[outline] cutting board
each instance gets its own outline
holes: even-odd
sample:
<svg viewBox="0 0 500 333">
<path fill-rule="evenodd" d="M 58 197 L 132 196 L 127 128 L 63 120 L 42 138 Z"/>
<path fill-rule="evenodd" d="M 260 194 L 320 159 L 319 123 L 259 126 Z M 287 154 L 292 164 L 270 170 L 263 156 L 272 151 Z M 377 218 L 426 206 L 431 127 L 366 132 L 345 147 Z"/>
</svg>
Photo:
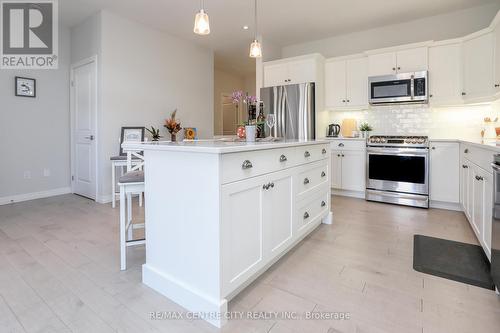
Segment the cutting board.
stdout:
<svg viewBox="0 0 500 333">
<path fill-rule="evenodd" d="M 341 133 L 343 137 L 352 137 L 353 135 L 353 131 L 357 131 L 357 123 L 356 119 L 352 119 L 348 118 L 347 119 L 343 119 L 341 129 Z"/>
</svg>

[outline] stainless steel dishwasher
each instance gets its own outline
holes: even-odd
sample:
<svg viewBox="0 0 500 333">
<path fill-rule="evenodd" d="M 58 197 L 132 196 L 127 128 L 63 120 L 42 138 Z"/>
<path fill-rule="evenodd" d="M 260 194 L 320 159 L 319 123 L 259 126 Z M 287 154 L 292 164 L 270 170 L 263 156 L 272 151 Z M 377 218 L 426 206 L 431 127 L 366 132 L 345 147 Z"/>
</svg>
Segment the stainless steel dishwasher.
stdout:
<svg viewBox="0 0 500 333">
<path fill-rule="evenodd" d="M 492 224 L 491 256 L 491 273 L 492 279 L 497 289 L 497 294 L 500 289 L 500 154 L 495 155 L 495 161 L 492 165 L 493 171 L 493 201 Z"/>
</svg>

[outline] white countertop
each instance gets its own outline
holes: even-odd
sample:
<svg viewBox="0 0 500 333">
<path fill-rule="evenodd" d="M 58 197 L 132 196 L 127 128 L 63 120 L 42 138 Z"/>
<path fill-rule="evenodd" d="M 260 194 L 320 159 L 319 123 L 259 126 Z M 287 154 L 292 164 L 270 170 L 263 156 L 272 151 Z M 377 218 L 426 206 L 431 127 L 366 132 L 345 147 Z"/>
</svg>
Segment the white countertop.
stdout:
<svg viewBox="0 0 500 333">
<path fill-rule="evenodd" d="M 302 140 L 264 141 L 256 142 L 234 141 L 225 139 L 216 139 L 212 140 L 201 140 L 174 142 L 167 141 L 134 143 L 125 143 L 121 146 L 126 150 L 145 150 L 168 151 L 185 152 L 208 153 L 220 154 L 259 150 L 283 148 L 295 146 L 313 145 L 320 144 L 326 144 L 329 142 L 325 140 L 312 140 L 308 141 Z"/>
<path fill-rule="evenodd" d="M 500 141 L 498 141 L 494 139 L 475 140 L 469 139 L 434 139 L 432 138 L 428 141 L 433 142 L 456 142 L 461 143 L 468 144 L 484 149 L 488 149 L 496 152 L 500 152 Z"/>
<path fill-rule="evenodd" d="M 338 140 L 349 141 L 366 141 L 366 139 L 361 137 L 325 137 L 321 140 L 332 141 Z"/>
</svg>

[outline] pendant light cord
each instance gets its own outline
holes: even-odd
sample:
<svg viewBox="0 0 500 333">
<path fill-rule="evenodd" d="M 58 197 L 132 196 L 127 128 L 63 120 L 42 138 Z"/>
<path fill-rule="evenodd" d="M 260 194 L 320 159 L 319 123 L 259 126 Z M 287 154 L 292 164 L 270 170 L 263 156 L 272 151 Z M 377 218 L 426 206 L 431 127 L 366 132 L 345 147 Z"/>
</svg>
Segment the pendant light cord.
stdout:
<svg viewBox="0 0 500 333">
<path fill-rule="evenodd" d="M 255 40 L 257 40 L 257 32 L 258 28 L 257 17 L 257 0 L 254 0 L 254 11 L 255 27 Z"/>
</svg>

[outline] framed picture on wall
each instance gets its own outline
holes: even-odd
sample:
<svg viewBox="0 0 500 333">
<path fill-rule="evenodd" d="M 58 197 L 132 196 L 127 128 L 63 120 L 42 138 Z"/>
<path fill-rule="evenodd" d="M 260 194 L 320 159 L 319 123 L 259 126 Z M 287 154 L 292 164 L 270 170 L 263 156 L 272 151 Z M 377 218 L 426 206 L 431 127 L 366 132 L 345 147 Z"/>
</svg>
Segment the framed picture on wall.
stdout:
<svg viewBox="0 0 500 333">
<path fill-rule="evenodd" d="M 36 80 L 31 78 L 19 77 L 15 76 L 15 96 L 26 97 L 30 97 L 35 98 L 36 96 Z"/>
<path fill-rule="evenodd" d="M 122 143 L 127 142 L 142 142 L 144 141 L 145 133 L 145 127 L 122 127 L 121 130 L 120 151 L 120 156 L 125 156 L 126 154 L 127 153 L 123 152 Z"/>
</svg>

